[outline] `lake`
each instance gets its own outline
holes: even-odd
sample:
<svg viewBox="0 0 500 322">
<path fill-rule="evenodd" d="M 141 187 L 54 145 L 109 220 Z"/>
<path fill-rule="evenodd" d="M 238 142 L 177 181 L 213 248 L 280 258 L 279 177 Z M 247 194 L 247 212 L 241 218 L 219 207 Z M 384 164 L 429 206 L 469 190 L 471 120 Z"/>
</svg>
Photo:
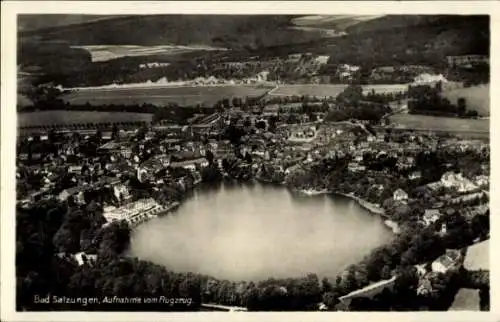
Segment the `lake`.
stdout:
<svg viewBox="0 0 500 322">
<path fill-rule="evenodd" d="M 180 272 L 195 272 L 210 275 L 221 279 L 255 281 L 270 278 L 299 277 L 309 273 L 333 278 L 350 264 L 355 264 L 376 247 L 392 240 L 392 233 L 378 216 L 373 215 L 353 201 L 345 197 L 324 195 L 310 197 L 297 195 L 282 186 L 256 184 L 224 184 L 220 187 L 197 189 L 176 211 L 138 226 L 132 233 L 130 255 L 162 265 L 169 269 Z"/>
</svg>

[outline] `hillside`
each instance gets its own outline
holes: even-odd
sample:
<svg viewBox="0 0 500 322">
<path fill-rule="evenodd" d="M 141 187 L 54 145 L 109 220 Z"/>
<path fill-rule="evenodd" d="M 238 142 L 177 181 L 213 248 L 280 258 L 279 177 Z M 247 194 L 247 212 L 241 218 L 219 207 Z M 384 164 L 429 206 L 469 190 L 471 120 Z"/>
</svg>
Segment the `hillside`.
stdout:
<svg viewBox="0 0 500 322">
<path fill-rule="evenodd" d="M 127 16 L 37 30 L 25 31 L 20 31 L 20 37 L 38 38 L 44 40 L 57 40 L 64 41 L 73 45 L 142 45 L 146 46 L 174 44 L 179 45 L 200 45 L 229 48 L 234 49 L 263 47 L 278 44 L 283 44 L 309 41 L 320 37 L 319 33 L 290 29 L 292 16 L 263 15 L 259 16 L 239 15 L 149 15 L 147 16 Z"/>
<path fill-rule="evenodd" d="M 452 16 L 392 15 L 355 22 L 347 20 L 318 20 L 318 26 L 324 27 L 329 24 L 335 27 L 339 24 L 346 25 L 346 35 L 338 38 L 315 41 L 297 46 L 275 46 L 267 51 L 283 54 L 293 52 L 313 52 L 330 55 L 330 64 L 346 63 L 367 66 L 375 66 L 401 64 L 429 64 L 434 65 L 444 63 L 444 57 L 450 55 L 481 54 L 488 55 L 490 42 L 489 21 L 489 16 Z"/>
<path fill-rule="evenodd" d="M 56 80 L 60 83 L 85 77 L 92 84 L 98 84 L 103 70 L 112 75 L 112 79 L 127 79 L 130 73 L 136 73 L 137 66 L 145 56 L 124 57 L 97 64 L 92 62 L 91 54 L 86 50 L 72 46 L 105 45 L 106 48 L 121 45 L 157 46 L 170 44 L 177 45 L 217 47 L 231 49 L 222 53 L 228 59 L 234 61 L 246 60 L 250 56 L 270 57 L 283 56 L 291 53 L 308 52 L 330 56 L 329 64 L 333 66 L 343 63 L 360 65 L 366 70 L 379 66 L 407 64 L 422 64 L 443 68 L 446 55 L 489 54 L 489 16 L 410 15 L 372 16 L 326 16 L 216 15 L 151 15 L 147 16 L 122 16 L 108 18 L 94 17 L 63 19 L 67 24 L 19 32 L 18 64 L 43 66 L 46 74 L 44 81 Z M 158 54 L 148 58 L 166 62 L 183 61 L 177 69 L 188 72 L 196 59 L 203 57 L 209 61 L 209 57 L 218 55 L 197 50 L 190 53 L 174 55 Z M 323 31 L 328 29 L 343 30 L 348 34 L 340 37 L 324 37 Z M 151 47 L 144 51 L 157 51 Z M 45 26 L 56 23 L 47 21 Z M 79 19 L 80 23 L 69 23 Z M 51 15 L 50 20 L 56 19 Z"/>
</svg>

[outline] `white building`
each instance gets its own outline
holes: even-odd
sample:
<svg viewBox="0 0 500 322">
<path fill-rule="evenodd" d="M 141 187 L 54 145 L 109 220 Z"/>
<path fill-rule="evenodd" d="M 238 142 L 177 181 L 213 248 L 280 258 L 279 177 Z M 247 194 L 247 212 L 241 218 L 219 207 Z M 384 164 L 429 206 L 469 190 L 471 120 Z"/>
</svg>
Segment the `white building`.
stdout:
<svg viewBox="0 0 500 322">
<path fill-rule="evenodd" d="M 405 191 L 401 189 L 397 189 L 393 194 L 393 199 L 396 201 L 403 201 L 408 200 L 408 195 Z"/>
</svg>

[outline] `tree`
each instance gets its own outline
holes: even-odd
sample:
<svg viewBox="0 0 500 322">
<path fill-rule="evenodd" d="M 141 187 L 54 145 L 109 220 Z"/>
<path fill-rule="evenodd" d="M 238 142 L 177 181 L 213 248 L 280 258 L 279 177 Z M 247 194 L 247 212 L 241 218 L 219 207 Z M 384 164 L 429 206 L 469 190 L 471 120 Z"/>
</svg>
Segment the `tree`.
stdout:
<svg viewBox="0 0 500 322">
<path fill-rule="evenodd" d="M 211 150 L 207 150 L 205 154 L 205 156 L 210 165 L 213 164 L 214 160 L 214 155 L 212 151 Z"/>
<path fill-rule="evenodd" d="M 116 124 L 114 124 L 112 128 L 112 130 L 111 139 L 114 140 L 118 139 L 119 134 L 119 130 Z"/>
<path fill-rule="evenodd" d="M 467 108 L 466 103 L 466 99 L 462 97 L 459 97 L 457 101 L 457 111 L 460 116 L 464 116 L 466 112 Z"/>
</svg>

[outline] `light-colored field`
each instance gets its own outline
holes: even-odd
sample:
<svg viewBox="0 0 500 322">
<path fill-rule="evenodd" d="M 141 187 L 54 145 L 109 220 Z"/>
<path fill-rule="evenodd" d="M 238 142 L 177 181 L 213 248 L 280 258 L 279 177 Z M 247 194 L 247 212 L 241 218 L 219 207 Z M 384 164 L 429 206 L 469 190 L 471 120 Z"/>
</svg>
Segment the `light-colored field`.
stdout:
<svg viewBox="0 0 500 322">
<path fill-rule="evenodd" d="M 218 48 L 206 46 L 190 46 L 172 45 L 150 46 L 124 45 L 92 45 L 88 46 L 74 46 L 74 48 L 81 48 L 87 50 L 91 55 L 92 62 L 106 61 L 127 56 L 139 56 L 162 55 L 168 55 L 184 53 L 195 51 L 202 51 L 227 50 L 224 48 Z"/>
<path fill-rule="evenodd" d="M 164 106 L 169 104 L 176 103 L 181 106 L 194 106 L 198 104 L 208 106 L 212 106 L 218 101 L 224 98 L 241 97 L 256 97 L 265 94 L 270 88 L 257 86 L 229 85 L 227 86 L 190 86 L 158 87 L 125 88 L 109 89 L 101 89 L 77 91 L 64 96 L 63 99 L 71 104 L 78 105 L 88 103 L 95 105 L 99 105 L 120 104 L 131 105 L 147 103 L 159 106 Z"/>
<path fill-rule="evenodd" d="M 467 270 L 490 269 L 489 261 L 490 247 L 490 243 L 488 238 L 488 240 L 478 243 L 468 248 L 464 263 L 464 266 Z"/>
<path fill-rule="evenodd" d="M 314 15 L 310 16 L 305 16 L 293 19 L 292 21 L 295 25 L 300 26 L 328 26 L 337 30 L 341 30 L 359 23 L 365 21 L 371 20 L 382 16 L 380 15 L 376 16 L 376 15 L 371 16 L 365 15 L 355 16 L 357 15 L 330 15 L 326 16 L 322 15 Z"/>
<path fill-rule="evenodd" d="M 335 97 L 343 91 L 347 86 L 343 84 L 285 84 L 279 86 L 276 90 L 272 91 L 271 95 L 278 96 L 293 96 L 295 95 L 300 96 L 304 95 L 324 97 Z"/>
<path fill-rule="evenodd" d="M 408 84 L 375 84 L 373 85 L 363 85 L 363 93 L 366 94 L 372 91 L 373 90 L 377 93 L 393 93 L 404 92 L 408 91 Z"/>
<path fill-rule="evenodd" d="M 479 302 L 480 304 L 479 292 L 478 290 L 472 289 L 461 288 L 457 293 L 455 297 L 454 301 L 452 305 L 449 309 L 451 311 L 480 311 Z"/>
<path fill-rule="evenodd" d="M 271 93 L 271 95 L 282 96 L 292 96 L 296 95 L 300 96 L 305 95 L 321 97 L 335 97 L 343 91 L 348 86 L 344 84 L 286 84 L 284 85 L 279 85 L 279 88 Z M 363 85 L 363 93 L 367 94 L 373 90 L 377 93 L 394 93 L 407 91 L 409 85 L 405 84 L 379 84 L 374 85 Z"/>
<path fill-rule="evenodd" d="M 32 126 L 69 124 L 92 123 L 97 123 L 130 122 L 140 121 L 151 122 L 153 114 L 141 113 L 113 112 L 78 111 L 38 111 L 36 112 L 28 112 L 18 113 L 18 126 L 21 127 Z"/>
<path fill-rule="evenodd" d="M 485 119 L 464 119 L 448 117 L 439 117 L 423 115 L 403 114 L 395 114 L 389 117 L 391 122 L 397 128 L 405 128 L 419 130 L 434 130 L 439 131 L 462 132 L 474 132 L 489 133 L 489 120 Z"/>
<path fill-rule="evenodd" d="M 449 99 L 452 103 L 456 104 L 458 99 L 462 97 L 466 99 L 467 108 L 472 109 L 477 111 L 479 115 L 484 116 L 490 116 L 490 88 L 489 84 L 487 85 L 483 85 L 466 88 L 455 89 L 448 91 L 444 91 L 444 96 Z"/>
</svg>

